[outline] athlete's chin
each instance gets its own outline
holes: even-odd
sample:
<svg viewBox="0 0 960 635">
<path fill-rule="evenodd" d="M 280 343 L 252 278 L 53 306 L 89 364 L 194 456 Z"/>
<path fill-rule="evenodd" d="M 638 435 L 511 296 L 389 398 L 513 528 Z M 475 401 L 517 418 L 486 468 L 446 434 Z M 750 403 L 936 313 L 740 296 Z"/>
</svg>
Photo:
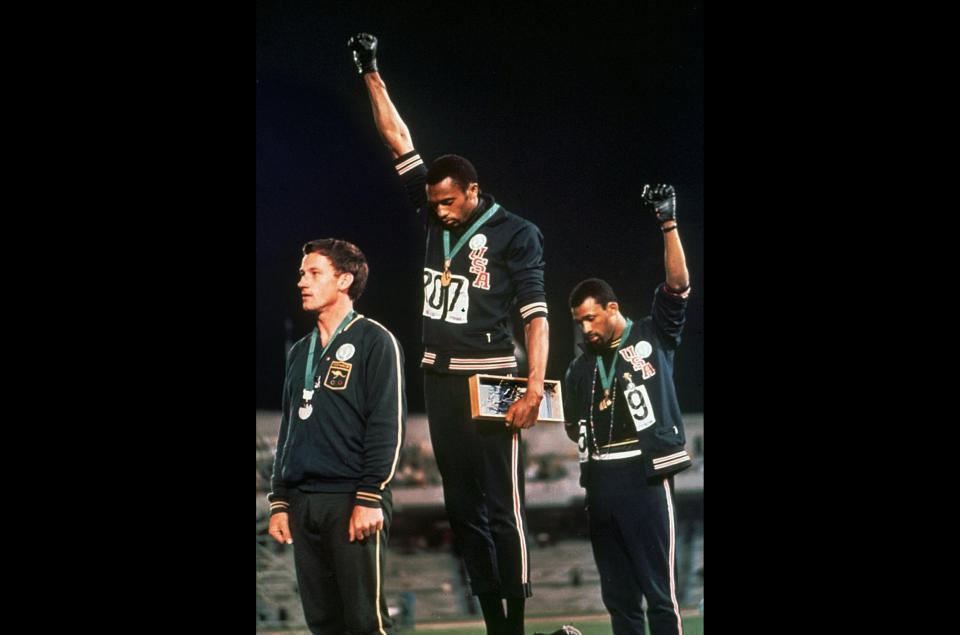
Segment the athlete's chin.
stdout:
<svg viewBox="0 0 960 635">
<path fill-rule="evenodd" d="M 602 353 L 605 347 L 599 338 L 594 340 L 586 340 L 585 345 L 588 351 L 594 354 Z"/>
</svg>

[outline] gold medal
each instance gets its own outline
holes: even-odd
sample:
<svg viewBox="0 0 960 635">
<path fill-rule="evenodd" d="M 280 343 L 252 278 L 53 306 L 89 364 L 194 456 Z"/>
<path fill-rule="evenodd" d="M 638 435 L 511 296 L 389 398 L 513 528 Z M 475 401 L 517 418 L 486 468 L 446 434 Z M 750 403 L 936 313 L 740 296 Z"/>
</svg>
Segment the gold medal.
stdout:
<svg viewBox="0 0 960 635">
<path fill-rule="evenodd" d="M 609 396 L 610 394 L 610 390 L 605 388 L 604 393 L 604 397 L 599 404 L 599 408 L 601 411 L 604 410 L 612 405 L 612 401 Z"/>
<path fill-rule="evenodd" d="M 449 267 L 450 263 L 449 260 L 445 262 L 445 268 L 441 276 L 441 285 L 444 287 L 449 287 L 452 277 Z"/>
<path fill-rule="evenodd" d="M 598 356 L 596 360 L 597 367 L 596 368 L 601 380 L 601 386 L 608 386 L 603 389 L 604 397 L 599 404 L 599 410 L 605 410 L 614 406 L 614 401 L 611 397 L 611 389 L 616 390 L 616 382 L 615 372 L 617 361 L 617 355 L 622 344 L 627 341 L 633 322 L 628 317 L 625 321 L 625 327 L 620 336 L 615 341 L 617 342 L 609 372 L 607 371 L 602 356 Z"/>
</svg>

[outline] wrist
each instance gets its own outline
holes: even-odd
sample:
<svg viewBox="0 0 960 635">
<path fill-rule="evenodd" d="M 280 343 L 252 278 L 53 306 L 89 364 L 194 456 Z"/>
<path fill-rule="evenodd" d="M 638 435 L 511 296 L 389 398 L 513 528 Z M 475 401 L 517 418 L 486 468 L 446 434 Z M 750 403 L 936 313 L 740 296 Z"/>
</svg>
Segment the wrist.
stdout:
<svg viewBox="0 0 960 635">
<path fill-rule="evenodd" d="M 661 230 L 663 234 L 667 233 L 676 229 L 678 224 L 675 220 L 671 220 L 665 222 L 661 224 Z"/>
<path fill-rule="evenodd" d="M 528 381 L 527 388 L 525 393 L 525 397 L 535 400 L 538 404 L 543 399 L 544 393 L 544 386 L 542 381 Z"/>
<path fill-rule="evenodd" d="M 364 77 L 372 73 L 378 73 L 377 58 L 369 59 L 359 59 L 355 58 L 354 61 L 358 74 Z"/>
</svg>

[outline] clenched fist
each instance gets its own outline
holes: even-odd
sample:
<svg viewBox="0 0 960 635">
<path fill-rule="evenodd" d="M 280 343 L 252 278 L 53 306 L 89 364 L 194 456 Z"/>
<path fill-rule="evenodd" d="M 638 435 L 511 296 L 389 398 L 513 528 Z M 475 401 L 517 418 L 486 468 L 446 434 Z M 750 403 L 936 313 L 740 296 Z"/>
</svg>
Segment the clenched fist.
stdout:
<svg viewBox="0 0 960 635">
<path fill-rule="evenodd" d="M 347 47 L 351 50 L 353 59 L 359 74 L 363 74 L 378 71 L 376 57 L 378 41 L 376 37 L 370 34 L 360 33 L 348 39 Z"/>
<path fill-rule="evenodd" d="M 676 222 L 676 199 L 674 187 L 671 185 L 662 184 L 652 185 L 644 185 L 642 196 L 642 206 L 647 210 L 654 213 L 660 223 L 672 220 Z"/>
</svg>

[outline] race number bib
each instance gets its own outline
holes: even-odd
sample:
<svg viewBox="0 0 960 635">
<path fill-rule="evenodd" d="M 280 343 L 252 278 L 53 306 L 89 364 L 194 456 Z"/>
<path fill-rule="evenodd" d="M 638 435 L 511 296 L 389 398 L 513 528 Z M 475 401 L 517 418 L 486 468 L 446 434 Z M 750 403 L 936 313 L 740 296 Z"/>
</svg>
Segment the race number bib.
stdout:
<svg viewBox="0 0 960 635">
<path fill-rule="evenodd" d="M 441 283 L 442 272 L 433 270 L 425 267 L 423 273 L 424 293 L 423 316 L 437 320 L 444 320 L 451 323 L 458 324 L 466 324 L 469 307 L 468 280 L 465 276 L 452 275 L 449 286 L 443 287 Z"/>
<path fill-rule="evenodd" d="M 653 412 L 645 385 L 641 384 L 638 386 L 630 382 L 625 390 L 624 394 L 636 431 L 644 430 L 654 424 L 656 420 Z"/>
<path fill-rule="evenodd" d="M 589 456 L 587 442 L 587 428 L 586 421 L 581 419 L 579 422 L 578 453 L 578 459 L 581 464 L 589 460 Z"/>
</svg>

